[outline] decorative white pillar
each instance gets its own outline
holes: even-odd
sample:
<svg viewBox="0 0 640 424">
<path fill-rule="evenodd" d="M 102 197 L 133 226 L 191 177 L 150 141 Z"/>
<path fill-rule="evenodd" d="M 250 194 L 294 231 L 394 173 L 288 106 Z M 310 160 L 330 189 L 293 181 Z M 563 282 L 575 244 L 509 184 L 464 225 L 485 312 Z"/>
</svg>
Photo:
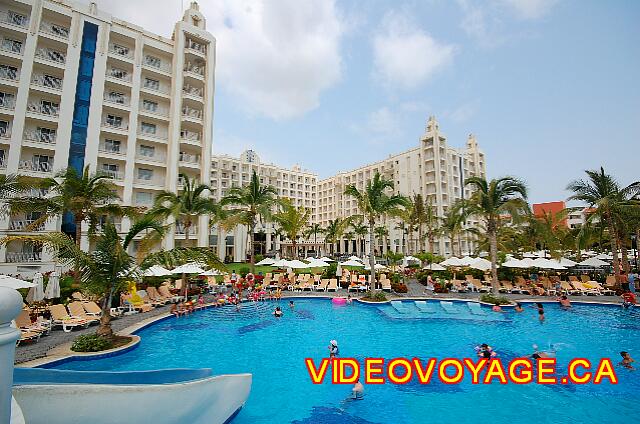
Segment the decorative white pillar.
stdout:
<svg viewBox="0 0 640 424">
<path fill-rule="evenodd" d="M 12 321 L 16 318 L 20 312 L 22 305 L 22 297 L 17 291 L 6 287 L 0 287 L 0 423 L 9 423 L 11 418 L 13 374 L 16 341 L 20 338 L 20 331 L 10 326 Z"/>
</svg>

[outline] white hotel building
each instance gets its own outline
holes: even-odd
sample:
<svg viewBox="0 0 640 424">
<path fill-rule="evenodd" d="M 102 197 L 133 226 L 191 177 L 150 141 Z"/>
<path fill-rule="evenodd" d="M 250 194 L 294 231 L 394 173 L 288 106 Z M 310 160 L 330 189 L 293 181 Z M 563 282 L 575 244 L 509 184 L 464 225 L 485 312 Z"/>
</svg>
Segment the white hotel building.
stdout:
<svg viewBox="0 0 640 424">
<path fill-rule="evenodd" d="M 316 174 L 294 167 L 291 171 L 271 164 L 261 164 L 256 154 L 250 150 L 243 153 L 239 159 L 226 156 L 214 156 L 211 170 L 211 182 L 215 199 L 219 200 L 229 187 L 244 185 L 250 180 L 251 170 L 255 169 L 262 183 L 274 186 L 280 196 L 293 198 L 297 206 L 304 206 L 312 210 L 312 222 L 326 227 L 329 220 L 348 217 L 359 213 L 356 202 L 353 198 L 343 195 L 346 185 L 355 184 L 358 189 L 363 190 L 367 183 L 377 172 L 394 182 L 394 191 L 407 196 L 419 194 L 432 200 L 439 216 L 443 216 L 447 208 L 458 199 L 470 197 L 470 189 L 463 187 L 464 180 L 471 176 L 485 176 L 486 160 L 474 136 L 469 135 L 465 148 L 457 149 L 448 146 L 446 136 L 440 132 L 438 123 L 434 117 L 429 117 L 424 134 L 415 148 L 389 157 L 383 160 L 341 173 L 319 181 Z M 247 227 L 240 227 L 223 239 L 214 232 L 210 244 L 215 246 L 221 257 L 230 256 L 236 261 L 244 260 L 247 249 Z M 386 223 L 388 234 L 387 240 L 377 240 L 378 246 L 373 247 L 379 252 L 386 248 L 398 253 L 408 249 L 415 250 L 416 233 L 411 238 L 413 242 L 409 247 L 409 237 L 398 228 L 396 221 L 389 219 Z M 436 240 L 434 252 L 445 256 L 461 251 L 465 253 L 474 249 L 474 241 L 469 237 L 462 237 L 451 246 L 448 239 L 441 237 Z M 258 249 L 262 252 L 279 252 L 281 247 L 280 237 L 272 237 L 274 230 L 273 225 L 267 224 L 258 227 Z M 299 245 L 302 255 L 311 249 L 326 255 L 324 240 L 321 235 L 317 240 L 300 240 Z M 351 254 L 358 251 L 355 240 L 341 240 L 336 247 L 338 252 Z M 364 242 L 364 252 L 369 253 L 368 236 Z M 478 221 L 469 220 L 466 226 L 478 226 Z"/>
<path fill-rule="evenodd" d="M 104 172 L 112 175 L 123 205 L 150 206 L 159 190 L 180 190 L 179 173 L 204 181 L 210 177 L 215 63 L 215 39 L 206 29 L 205 19 L 194 2 L 175 25 L 171 39 L 164 38 L 98 10 L 95 4 L 83 5 L 61 0 L 1 0 L 0 5 L 0 172 L 48 178 L 68 166 L 79 170 L 88 165 L 92 172 Z M 36 246 L 13 241 L 0 249 L 0 265 L 4 273 L 25 273 L 50 270 L 54 265 L 49 257 Z M 8 234 L 25 234 L 25 227 L 35 216 L 11 216 L 0 221 L 0 236 Z M 196 236 L 198 244 L 206 245 L 209 239 L 207 218 L 202 217 L 197 227 Z M 63 229 L 75 233 L 74 224 L 60 220 L 46 224 L 45 230 Z M 168 234 L 163 247 L 171 248 L 184 237 L 178 225 L 177 234 Z M 130 224 L 125 220 L 118 224 L 125 232 Z"/>
<path fill-rule="evenodd" d="M 229 188 L 244 186 L 251 180 L 252 174 L 255 170 L 261 184 L 272 186 L 276 189 L 278 196 L 290 198 L 294 206 L 307 208 L 315 215 L 317 201 L 316 196 L 318 178 L 316 174 L 296 166 L 289 169 L 268 163 L 263 163 L 255 152 L 251 150 L 246 150 L 237 158 L 224 155 L 216 155 L 212 157 L 211 174 L 211 185 L 213 198 L 219 201 L 227 194 Z M 247 251 L 248 235 L 247 226 L 239 226 L 230 233 L 220 234 L 218 228 L 214 226 L 211 232 L 210 244 L 221 258 L 230 257 L 235 261 L 243 261 Z M 280 237 L 274 235 L 274 226 L 267 222 L 260 222 L 256 228 L 256 246 L 260 253 L 278 251 L 282 248 Z"/>
</svg>

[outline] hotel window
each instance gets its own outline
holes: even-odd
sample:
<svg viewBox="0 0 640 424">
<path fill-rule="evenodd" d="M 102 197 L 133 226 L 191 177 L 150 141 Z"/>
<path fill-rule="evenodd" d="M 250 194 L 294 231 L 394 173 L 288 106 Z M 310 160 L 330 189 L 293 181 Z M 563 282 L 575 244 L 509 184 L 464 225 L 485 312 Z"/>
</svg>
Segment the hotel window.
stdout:
<svg viewBox="0 0 640 424">
<path fill-rule="evenodd" d="M 150 169 L 140 168 L 138 170 L 138 179 L 148 181 L 152 179 L 153 175 L 153 170 Z"/>
<path fill-rule="evenodd" d="M 59 103 L 51 101 L 46 100 L 42 100 L 40 101 L 41 109 L 42 113 L 49 114 L 57 114 L 59 109 Z"/>
<path fill-rule="evenodd" d="M 146 145 L 140 145 L 139 148 L 139 153 L 141 156 L 150 157 L 154 157 L 155 155 L 155 147 Z"/>
<path fill-rule="evenodd" d="M 108 175 L 112 176 L 116 176 L 117 172 L 118 174 L 119 166 L 116 164 L 103 163 L 102 166 L 102 171 Z"/>
<path fill-rule="evenodd" d="M 151 78 L 145 77 L 144 86 L 145 88 L 149 88 L 155 90 L 159 90 L 160 86 L 160 82 L 157 80 Z"/>
<path fill-rule="evenodd" d="M 28 22 L 28 20 L 27 16 L 10 10 L 8 12 L 8 22 L 19 26 L 26 26 Z"/>
<path fill-rule="evenodd" d="M 117 140 L 107 139 L 104 140 L 104 145 L 105 151 L 115 153 L 119 153 L 120 151 L 121 145 L 121 141 Z"/>
<path fill-rule="evenodd" d="M 122 126 L 122 121 L 123 121 L 122 117 L 110 114 L 108 114 L 105 121 L 107 125 L 114 127 L 118 127 L 118 128 Z"/>
<path fill-rule="evenodd" d="M 34 168 L 40 171 L 47 172 L 52 170 L 53 161 L 53 157 L 46 155 L 35 154 L 33 157 Z"/>
<path fill-rule="evenodd" d="M 0 136 L 6 136 L 8 132 L 9 127 L 9 123 L 8 121 L 0 120 Z"/>
<path fill-rule="evenodd" d="M 56 138 L 56 129 L 40 127 L 38 127 L 37 130 L 37 137 L 39 141 L 47 143 L 51 143 L 55 142 Z"/>
<path fill-rule="evenodd" d="M 153 203 L 153 197 L 151 193 L 147 192 L 137 192 L 136 195 L 136 203 L 138 204 L 145 205 L 149 205 Z"/>
<path fill-rule="evenodd" d="M 0 107 L 12 107 L 14 103 L 15 99 L 14 95 L 10 93 L 0 92 Z"/>
<path fill-rule="evenodd" d="M 156 129 L 157 131 L 156 125 L 154 124 L 143 122 L 141 124 L 141 132 L 145 134 L 156 134 Z"/>
<path fill-rule="evenodd" d="M 2 64 L 4 65 L 0 65 L 0 78 L 4 78 L 12 80 L 16 80 L 18 76 L 18 71 L 17 67 L 6 65 Z"/>
<path fill-rule="evenodd" d="M 127 71 L 119 68 L 111 68 L 110 72 L 110 76 L 111 76 L 118 79 L 127 79 L 129 74 Z"/>
<path fill-rule="evenodd" d="M 160 68 L 161 64 L 161 60 L 155 56 L 147 55 L 145 57 L 145 64 L 149 65 L 156 68 Z"/>
<path fill-rule="evenodd" d="M 108 95 L 108 99 L 112 102 L 119 104 L 124 104 L 125 102 L 125 96 L 124 94 L 119 92 L 111 91 Z"/>
<path fill-rule="evenodd" d="M 113 47 L 112 46 L 114 52 L 120 55 L 124 56 L 128 56 L 130 51 L 131 50 L 127 47 L 116 44 L 114 44 Z"/>
<path fill-rule="evenodd" d="M 10 52 L 17 53 L 21 53 L 23 44 L 21 41 L 16 40 L 7 38 L 3 38 L 2 43 L 2 49 Z"/>
<path fill-rule="evenodd" d="M 148 100 L 143 100 L 143 109 L 147 111 L 154 112 L 156 112 L 158 108 L 158 103 L 154 101 Z"/>
</svg>

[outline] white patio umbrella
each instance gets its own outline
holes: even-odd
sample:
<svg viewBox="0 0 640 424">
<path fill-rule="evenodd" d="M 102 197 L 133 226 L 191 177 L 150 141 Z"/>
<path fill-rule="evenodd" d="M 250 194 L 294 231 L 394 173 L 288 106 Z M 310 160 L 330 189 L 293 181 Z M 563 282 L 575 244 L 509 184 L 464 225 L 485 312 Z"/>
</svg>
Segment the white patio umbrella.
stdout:
<svg viewBox="0 0 640 424">
<path fill-rule="evenodd" d="M 574 261 L 563 257 L 558 260 L 553 260 L 564 267 L 568 268 L 574 266 L 578 263 Z"/>
<path fill-rule="evenodd" d="M 613 255 L 607 254 L 600 254 L 594 257 L 597 259 L 602 260 L 604 261 L 607 260 L 611 260 L 613 259 Z"/>
<path fill-rule="evenodd" d="M 325 262 L 335 262 L 334 260 L 325 256 L 322 257 L 318 259 L 321 260 Z"/>
<path fill-rule="evenodd" d="M 522 261 L 519 260 L 515 258 L 511 258 L 503 263 L 502 265 L 503 267 L 512 268 L 527 268 L 527 266 L 523 265 Z"/>
<path fill-rule="evenodd" d="M 374 265 L 374 269 L 377 271 L 383 270 L 387 270 L 388 268 L 383 265 L 377 263 Z M 366 270 L 370 270 L 372 268 L 368 265 L 367 265 L 363 268 Z"/>
<path fill-rule="evenodd" d="M 577 265 L 582 266 L 586 266 L 599 268 L 600 267 L 609 266 L 609 264 L 608 263 L 594 257 L 595 258 L 590 258 L 583 261 L 577 264 Z"/>
<path fill-rule="evenodd" d="M 523 268 L 530 268 L 535 267 L 534 262 L 534 260 L 528 257 L 524 257 L 520 262 L 523 266 Z"/>
<path fill-rule="evenodd" d="M 30 288 L 35 286 L 35 284 L 30 282 L 18 279 L 17 278 L 5 275 L 0 275 L 0 287 L 6 287 L 14 289 Z"/>
<path fill-rule="evenodd" d="M 424 270 L 439 271 L 445 271 L 446 269 L 445 267 L 437 263 L 431 263 L 423 268 Z"/>
<path fill-rule="evenodd" d="M 471 264 L 477 259 L 467 256 L 465 256 L 459 260 L 461 266 L 471 266 Z M 479 257 L 478 259 L 480 259 Z"/>
<path fill-rule="evenodd" d="M 223 274 L 219 271 L 215 269 L 212 269 L 199 274 L 201 276 L 216 276 L 221 275 Z"/>
<path fill-rule="evenodd" d="M 154 265 L 144 271 L 143 276 L 148 277 L 160 277 L 173 275 L 173 272 L 161 266 L 157 265 Z"/>
<path fill-rule="evenodd" d="M 179 266 L 175 268 L 171 271 L 173 274 L 200 274 L 206 271 L 197 264 L 193 263 L 188 263 Z"/>
<path fill-rule="evenodd" d="M 48 282 L 45 290 L 44 295 L 46 299 L 52 299 L 60 297 L 60 286 L 59 284 L 60 276 L 57 271 L 53 271 L 49 276 Z"/>
<path fill-rule="evenodd" d="M 349 257 L 348 260 L 352 260 L 362 262 L 364 261 L 360 258 L 356 256 L 353 255 Z"/>
<path fill-rule="evenodd" d="M 483 258 L 476 258 L 469 266 L 472 268 L 484 271 L 490 270 L 491 268 L 491 262 Z"/>
<path fill-rule="evenodd" d="M 523 258 L 534 258 L 538 257 L 537 255 L 531 252 L 527 252 L 523 254 Z"/>
<path fill-rule="evenodd" d="M 299 260 L 293 260 L 288 262 L 288 266 L 294 269 L 298 269 L 309 268 L 309 264 L 306 263 Z"/>
<path fill-rule="evenodd" d="M 447 266 L 463 266 L 463 264 L 460 259 L 454 256 L 455 257 L 451 257 L 440 263 L 440 265 Z"/>
<path fill-rule="evenodd" d="M 350 260 L 340 263 L 341 266 L 361 267 L 364 267 L 364 264 L 354 260 Z"/>
<path fill-rule="evenodd" d="M 542 269 L 553 269 L 560 270 L 565 269 L 565 267 L 554 261 L 548 259 L 542 258 L 538 258 L 533 260 L 533 266 Z"/>
<path fill-rule="evenodd" d="M 276 262 L 274 259 L 269 258 L 265 258 L 262 260 L 255 264 L 261 266 L 266 265 L 271 265 Z"/>
<path fill-rule="evenodd" d="M 30 303 L 42 301 L 44 299 L 43 280 L 43 275 L 39 272 L 35 272 L 32 282 L 35 286 L 30 289 L 27 296 L 27 303 L 32 304 Z"/>
<path fill-rule="evenodd" d="M 289 261 L 288 261 L 284 259 L 281 259 L 271 264 L 272 267 L 283 268 L 289 267 Z"/>
<path fill-rule="evenodd" d="M 309 261 L 308 267 L 311 268 L 327 267 L 330 265 L 327 263 L 319 259 L 313 259 Z"/>
</svg>

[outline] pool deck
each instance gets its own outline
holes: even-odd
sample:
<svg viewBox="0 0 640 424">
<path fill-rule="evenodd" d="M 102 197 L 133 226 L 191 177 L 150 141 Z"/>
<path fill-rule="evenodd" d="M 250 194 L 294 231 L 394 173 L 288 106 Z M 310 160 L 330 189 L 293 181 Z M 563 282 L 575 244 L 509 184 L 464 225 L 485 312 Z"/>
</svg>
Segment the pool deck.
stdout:
<svg viewBox="0 0 640 424">
<path fill-rule="evenodd" d="M 22 364 L 26 366 L 36 366 L 43 362 L 77 353 L 70 351 L 70 346 L 76 337 L 83 334 L 90 334 L 95 332 L 96 326 L 91 327 L 66 333 L 60 330 L 52 331 L 49 336 L 41 337 L 38 343 L 28 343 L 17 347 L 15 364 Z M 156 308 L 149 312 L 121 317 L 112 321 L 112 329 L 120 335 L 129 335 L 149 323 L 168 315 L 171 305 L 164 305 Z M 453 299 L 466 300 L 479 300 L 479 293 L 451 293 L 428 296 L 423 295 L 424 287 L 415 281 L 409 281 L 408 285 L 409 293 L 401 294 L 387 294 L 388 300 L 420 299 L 449 300 Z M 617 296 L 568 296 L 572 302 L 584 302 L 620 304 L 622 300 Z M 321 292 L 283 293 L 283 299 L 290 297 L 325 297 L 346 296 L 346 291 L 342 290 L 336 293 L 332 292 Z M 530 301 L 555 302 L 555 297 L 543 296 L 532 296 L 516 294 L 505 294 L 504 296 L 514 301 Z M 355 298 L 361 297 L 362 294 L 349 293 Z M 207 298 L 208 302 L 214 298 Z"/>
</svg>

